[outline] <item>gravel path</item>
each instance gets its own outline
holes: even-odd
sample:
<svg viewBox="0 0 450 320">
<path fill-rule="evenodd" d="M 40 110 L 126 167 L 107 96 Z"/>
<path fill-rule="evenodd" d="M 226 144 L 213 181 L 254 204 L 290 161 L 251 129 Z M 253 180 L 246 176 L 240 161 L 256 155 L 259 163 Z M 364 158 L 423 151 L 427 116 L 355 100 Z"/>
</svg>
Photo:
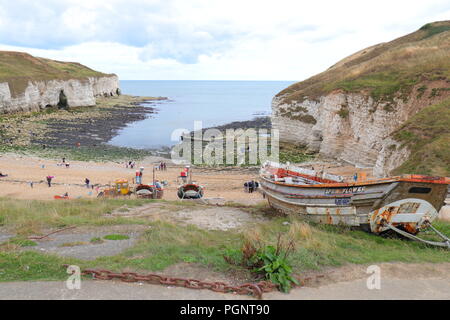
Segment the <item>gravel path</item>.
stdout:
<svg viewBox="0 0 450 320">
<path fill-rule="evenodd" d="M 226 207 L 202 207 L 184 208 L 170 207 L 166 204 L 163 208 L 160 203 L 156 203 L 134 208 L 120 208 L 112 213 L 111 215 L 131 218 L 142 217 L 155 220 L 166 220 L 177 223 L 188 224 L 193 224 L 200 228 L 210 230 L 225 230 L 249 227 L 253 224 L 264 221 L 264 217 L 258 215 L 254 215 L 238 208 Z"/>
<path fill-rule="evenodd" d="M 136 300 L 207 300 L 211 299 L 224 300 L 243 300 L 254 299 L 251 297 L 232 294 L 217 293 L 207 290 L 196 290 L 138 283 L 128 283 L 109 281 L 96 281 L 89 280 L 81 282 L 81 290 L 68 290 L 63 282 L 18 282 L 0 283 L 0 300 L 29 300 L 38 299 L 47 300 L 78 299 L 97 300 L 102 299 L 127 300 L 131 299 Z M 336 299 L 340 300 L 351 299 L 361 300 L 382 299 L 386 300 L 397 299 L 450 299 L 450 280 L 439 278 L 417 279 L 394 279 L 388 278 L 382 280 L 380 291 L 367 289 L 366 280 L 356 280 L 332 284 L 316 288 L 299 288 L 292 290 L 290 294 L 284 294 L 279 292 L 265 293 L 264 300 L 299 300 Z"/>
<path fill-rule="evenodd" d="M 136 241 L 143 232 L 135 229 L 143 229 L 149 227 L 125 229 L 127 228 L 119 228 L 109 227 L 110 230 L 105 230 L 105 228 L 99 228 L 96 230 L 91 227 L 89 231 L 83 230 L 75 230 L 75 232 L 56 234 L 42 240 L 35 240 L 37 246 L 25 247 L 21 250 L 34 250 L 47 253 L 53 253 L 62 256 L 72 257 L 85 260 L 93 260 L 99 257 L 116 255 L 133 246 Z M 129 236 L 129 239 L 121 240 L 109 240 L 103 239 L 103 243 L 90 243 L 91 238 L 102 238 L 109 234 L 121 234 Z"/>
</svg>

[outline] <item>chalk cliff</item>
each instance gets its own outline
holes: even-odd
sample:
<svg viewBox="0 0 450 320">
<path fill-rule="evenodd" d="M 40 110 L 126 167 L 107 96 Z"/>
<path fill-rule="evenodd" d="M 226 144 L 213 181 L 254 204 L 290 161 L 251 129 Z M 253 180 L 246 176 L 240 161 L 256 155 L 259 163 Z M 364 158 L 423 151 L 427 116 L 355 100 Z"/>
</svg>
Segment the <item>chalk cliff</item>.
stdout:
<svg viewBox="0 0 450 320">
<path fill-rule="evenodd" d="M 15 52 L 0 52 L 0 113 L 9 113 L 27 111 L 38 111 L 50 107 L 75 107 L 95 105 L 95 97 L 116 95 L 120 93 L 118 77 L 113 74 L 105 74 L 95 71 L 77 63 L 63 62 L 34 57 L 25 53 Z"/>
<path fill-rule="evenodd" d="M 385 176 L 391 173 L 411 156 L 412 149 L 396 136 L 402 125 L 414 115 L 431 105 L 444 101 L 450 96 L 450 21 L 427 24 L 416 32 L 390 42 L 370 47 L 344 59 L 324 72 L 302 82 L 294 84 L 274 97 L 272 104 L 272 126 L 280 131 L 280 137 L 282 141 L 303 145 L 324 156 L 339 159 L 363 167 L 372 167 L 376 176 Z"/>
</svg>

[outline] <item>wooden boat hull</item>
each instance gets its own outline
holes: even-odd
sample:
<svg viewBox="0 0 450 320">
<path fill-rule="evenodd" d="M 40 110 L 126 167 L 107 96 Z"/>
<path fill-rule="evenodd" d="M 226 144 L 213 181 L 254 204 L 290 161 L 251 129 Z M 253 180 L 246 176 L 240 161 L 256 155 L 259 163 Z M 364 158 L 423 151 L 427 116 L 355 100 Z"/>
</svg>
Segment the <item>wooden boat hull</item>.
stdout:
<svg viewBox="0 0 450 320">
<path fill-rule="evenodd" d="M 447 194 L 447 179 L 435 180 L 430 181 L 419 176 L 412 178 L 385 179 L 361 182 L 347 183 L 330 182 L 310 185 L 297 185 L 270 179 L 266 172 L 260 178 L 261 189 L 271 206 L 285 214 L 296 214 L 314 222 L 329 224 L 340 224 L 350 226 L 359 227 L 377 234 L 388 230 L 387 222 L 410 233 L 415 234 L 424 226 L 436 218 L 440 209 L 443 205 Z"/>
</svg>

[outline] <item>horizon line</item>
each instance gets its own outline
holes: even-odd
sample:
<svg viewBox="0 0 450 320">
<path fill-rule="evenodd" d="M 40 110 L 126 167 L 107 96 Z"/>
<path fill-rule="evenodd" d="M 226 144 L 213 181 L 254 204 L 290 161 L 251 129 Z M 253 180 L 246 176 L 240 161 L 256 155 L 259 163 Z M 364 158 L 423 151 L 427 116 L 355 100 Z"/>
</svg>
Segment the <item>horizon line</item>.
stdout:
<svg viewBox="0 0 450 320">
<path fill-rule="evenodd" d="M 282 82 L 298 82 L 303 80 L 235 80 L 215 79 L 211 79 L 213 80 L 207 79 L 169 79 L 171 80 L 165 79 L 121 79 L 119 78 L 120 81 L 243 81 L 241 82 L 248 81 L 253 81 L 268 82 L 270 81 L 275 82 L 273 81 Z"/>
</svg>

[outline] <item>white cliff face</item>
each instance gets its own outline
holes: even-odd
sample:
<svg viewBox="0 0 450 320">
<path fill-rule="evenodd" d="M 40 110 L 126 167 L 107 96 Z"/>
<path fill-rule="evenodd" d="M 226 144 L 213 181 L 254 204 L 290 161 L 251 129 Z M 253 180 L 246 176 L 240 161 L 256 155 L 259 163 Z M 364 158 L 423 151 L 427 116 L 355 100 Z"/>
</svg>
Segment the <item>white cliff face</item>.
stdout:
<svg viewBox="0 0 450 320">
<path fill-rule="evenodd" d="M 359 93 L 349 94 L 338 92 L 333 92 L 314 101 L 306 100 L 300 103 L 283 104 L 280 98 L 275 97 L 272 103 L 272 127 L 280 131 L 280 140 L 307 146 L 311 151 L 318 152 L 324 156 L 346 161 L 357 166 L 373 168 L 375 176 L 386 176 L 408 158 L 409 152 L 406 148 L 402 148 L 398 142 L 390 138 L 391 133 L 395 130 L 413 114 L 418 111 L 416 105 L 397 99 L 393 102 L 375 103 L 372 98 Z"/>
<path fill-rule="evenodd" d="M 84 79 L 56 80 L 42 81 L 29 81 L 23 93 L 13 96 L 7 82 L 0 83 L 0 113 L 8 113 L 30 111 L 38 111 L 44 109 L 49 106 L 57 106 L 60 100 L 60 95 L 62 91 L 67 99 L 68 107 L 72 107 L 91 106 L 95 105 L 95 97 L 103 95 L 108 96 L 117 95 L 117 89 L 119 89 L 119 81 L 116 75 L 100 77 L 91 77 Z"/>
</svg>

